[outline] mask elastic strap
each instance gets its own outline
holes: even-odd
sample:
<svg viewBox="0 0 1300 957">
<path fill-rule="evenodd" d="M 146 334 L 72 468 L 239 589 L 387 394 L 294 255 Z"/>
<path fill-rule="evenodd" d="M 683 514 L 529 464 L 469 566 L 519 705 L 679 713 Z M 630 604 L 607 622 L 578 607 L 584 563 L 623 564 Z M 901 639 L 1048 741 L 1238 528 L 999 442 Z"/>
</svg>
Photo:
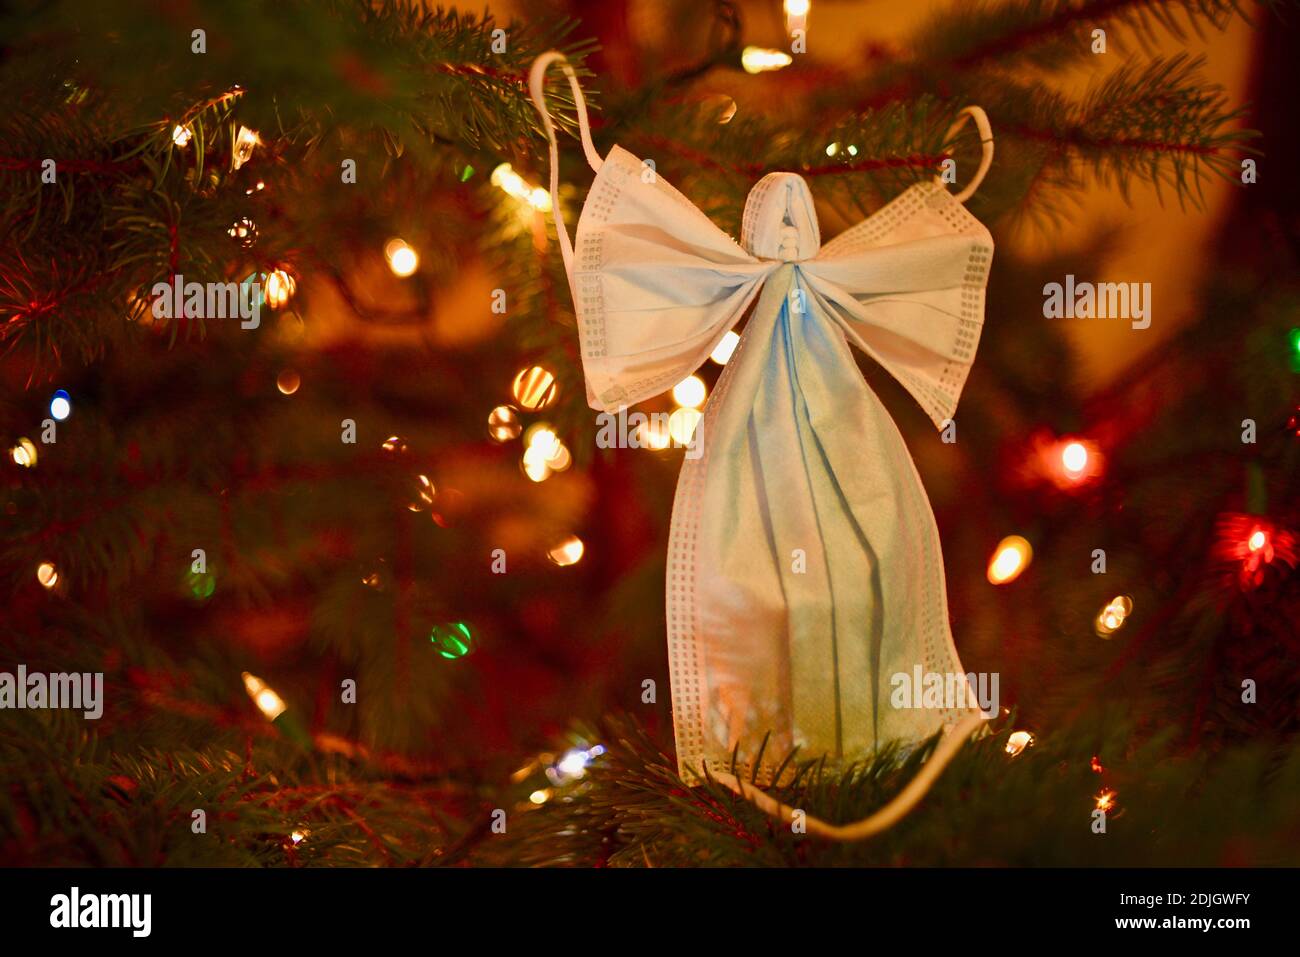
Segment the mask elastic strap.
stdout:
<svg viewBox="0 0 1300 957">
<path fill-rule="evenodd" d="M 554 123 L 545 103 L 544 92 L 545 72 L 552 63 L 559 62 L 568 79 L 574 96 L 581 142 L 589 164 L 595 173 L 599 171 L 603 163 L 592 142 L 587 110 L 583 94 L 574 70 L 562 53 L 552 50 L 538 56 L 531 67 L 529 79 L 530 96 L 540 115 L 549 145 L 550 179 L 550 192 L 553 216 L 566 272 L 572 277 L 573 269 L 573 248 L 562 216 L 558 192 L 559 179 L 558 160 L 558 147 Z"/>
<path fill-rule="evenodd" d="M 992 163 L 994 152 L 994 138 L 987 115 L 981 107 L 969 106 L 959 111 L 958 116 L 945 135 L 945 145 L 950 144 L 954 142 L 958 133 L 968 117 L 974 120 L 982 146 L 982 154 L 980 163 L 973 178 L 954 198 L 959 202 L 964 202 L 971 197 L 982 182 Z M 936 177 L 936 181 L 942 183 L 942 177 Z"/>
<path fill-rule="evenodd" d="M 811 816 L 805 816 L 804 823 L 808 832 L 831 840 L 850 842 L 866 839 L 887 830 L 904 817 L 924 796 L 945 767 L 959 751 L 966 740 L 986 718 L 977 712 L 966 717 L 942 737 L 933 754 L 920 771 L 893 800 L 868 817 L 845 825 L 833 825 Z M 760 810 L 787 823 L 794 821 L 795 809 L 781 803 L 756 787 L 727 773 L 713 773 L 712 778 L 756 805 Z"/>
</svg>

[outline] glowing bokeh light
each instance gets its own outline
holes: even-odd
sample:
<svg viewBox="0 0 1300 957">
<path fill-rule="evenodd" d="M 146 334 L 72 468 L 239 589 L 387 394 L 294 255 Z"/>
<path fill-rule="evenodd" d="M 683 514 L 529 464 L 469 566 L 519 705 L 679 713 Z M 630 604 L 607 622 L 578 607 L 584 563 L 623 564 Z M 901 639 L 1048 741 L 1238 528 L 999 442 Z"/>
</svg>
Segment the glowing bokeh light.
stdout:
<svg viewBox="0 0 1300 957">
<path fill-rule="evenodd" d="M 793 61 L 791 55 L 780 50 L 748 46 L 742 51 L 741 60 L 743 69 L 750 74 L 778 70 L 790 65 Z"/>
<path fill-rule="evenodd" d="M 707 389 L 702 379 L 695 375 L 691 375 L 677 384 L 672 390 L 673 398 L 680 406 L 690 408 L 699 408 L 704 402 L 707 396 Z"/>
<path fill-rule="evenodd" d="M 397 277 L 409 277 L 416 271 L 419 265 L 419 255 L 410 245 L 400 238 L 392 238 L 385 246 L 384 253 L 390 269 Z"/>
<path fill-rule="evenodd" d="M 1009 583 L 1018 577 L 1032 560 L 1032 548 L 1029 542 L 1021 536 L 1013 535 L 1004 538 L 997 547 L 989 563 L 987 574 L 988 579 L 992 584 L 999 585 Z"/>
<path fill-rule="evenodd" d="M 1095 630 L 1098 637 L 1108 638 L 1121 628 L 1132 611 L 1133 607 L 1132 600 L 1127 596 L 1116 596 L 1099 612 L 1095 622 Z"/>
<path fill-rule="evenodd" d="M 273 721 L 287 710 L 287 706 L 277 693 L 258 677 L 248 672 L 242 672 L 241 676 L 247 693 L 266 718 Z"/>
<path fill-rule="evenodd" d="M 70 394 L 65 390 L 60 389 L 55 392 L 50 402 L 49 407 L 50 414 L 55 420 L 62 421 L 68 418 L 71 412 Z"/>
<path fill-rule="evenodd" d="M 1015 756 L 1021 753 L 1025 748 L 1033 745 L 1034 741 L 1033 735 L 1026 731 L 1021 730 L 1013 732 L 1009 737 L 1005 749 L 1006 753 Z"/>
<path fill-rule="evenodd" d="M 585 549 L 584 543 L 576 536 L 570 536 L 548 552 L 548 559 L 558 566 L 565 567 L 576 564 L 583 556 Z"/>
<path fill-rule="evenodd" d="M 36 572 L 36 576 L 39 583 L 46 589 L 52 589 L 59 583 L 59 574 L 54 564 L 50 562 L 43 562 L 38 565 Z"/>
<path fill-rule="evenodd" d="M 710 360 L 719 365 L 725 365 L 732 356 L 740 340 L 740 336 L 732 331 L 728 331 L 710 354 Z"/>
</svg>

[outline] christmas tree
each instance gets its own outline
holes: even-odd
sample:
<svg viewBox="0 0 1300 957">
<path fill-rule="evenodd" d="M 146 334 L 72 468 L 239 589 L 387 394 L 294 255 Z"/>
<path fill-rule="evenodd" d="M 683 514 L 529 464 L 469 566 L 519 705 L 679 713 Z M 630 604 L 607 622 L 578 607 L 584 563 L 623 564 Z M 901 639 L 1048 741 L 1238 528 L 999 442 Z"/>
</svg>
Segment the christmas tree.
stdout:
<svg viewBox="0 0 1300 957">
<path fill-rule="evenodd" d="M 0 17 L 0 325 L 6 613 L 0 691 L 0 860 L 22 866 L 706 865 L 1259 865 L 1300 863 L 1300 648 L 1297 204 L 1281 161 L 1291 143 L 1294 17 L 1218 0 L 1011 0 L 864 12 L 835 2 L 520 2 L 472 15 L 408 0 L 229 0 L 181 5 L 18 3 Z M 678 776 L 665 642 L 664 584 L 672 493 L 695 422 L 729 357 L 723 347 L 690 378 L 646 403 L 626 449 L 598 440 L 554 218 L 575 223 L 589 184 L 571 86 L 554 70 L 543 95 L 560 129 L 559 208 L 547 190 L 547 140 L 527 88 L 531 63 L 551 48 L 564 53 L 591 106 L 597 151 L 626 146 L 734 237 L 752 185 L 769 172 L 796 171 L 811 185 L 825 242 L 921 181 L 964 182 L 981 157 L 978 137 L 946 135 L 963 106 L 982 106 L 996 136 L 996 160 L 967 207 L 997 241 L 980 348 L 957 415 L 937 432 L 890 374 L 859 352 L 861 371 L 902 432 L 932 502 L 942 540 L 953 635 L 967 669 L 1001 676 L 998 715 L 959 752 L 910 816 L 868 842 L 830 843 L 790 827 L 713 780 Z M 781 753 L 780 802 L 834 823 L 864 818 L 903 790 L 937 745 L 893 742 L 847 768 L 810 753 Z M 1091 288 L 1124 286 L 1126 314 L 1106 316 Z"/>
</svg>

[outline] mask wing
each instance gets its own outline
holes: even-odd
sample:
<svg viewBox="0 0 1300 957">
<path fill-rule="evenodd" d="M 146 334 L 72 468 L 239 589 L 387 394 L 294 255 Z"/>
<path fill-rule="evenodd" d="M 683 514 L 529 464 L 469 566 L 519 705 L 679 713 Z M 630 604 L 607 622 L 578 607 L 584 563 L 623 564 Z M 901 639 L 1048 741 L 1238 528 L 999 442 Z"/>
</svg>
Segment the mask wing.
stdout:
<svg viewBox="0 0 1300 957">
<path fill-rule="evenodd" d="M 915 185 L 872 216 L 826 245 L 815 260 L 802 264 L 813 294 L 853 342 L 899 380 L 938 427 L 954 414 L 975 353 L 983 323 L 985 291 L 994 246 L 989 231 L 939 184 L 927 182 Z"/>
<path fill-rule="evenodd" d="M 764 279 L 778 264 L 757 260 L 717 228 L 697 207 L 655 173 L 654 168 L 617 146 L 608 154 L 589 192 L 577 229 L 574 263 L 575 304 L 589 405 L 598 410 L 615 411 L 665 391 L 695 370 L 752 303 Z"/>
</svg>

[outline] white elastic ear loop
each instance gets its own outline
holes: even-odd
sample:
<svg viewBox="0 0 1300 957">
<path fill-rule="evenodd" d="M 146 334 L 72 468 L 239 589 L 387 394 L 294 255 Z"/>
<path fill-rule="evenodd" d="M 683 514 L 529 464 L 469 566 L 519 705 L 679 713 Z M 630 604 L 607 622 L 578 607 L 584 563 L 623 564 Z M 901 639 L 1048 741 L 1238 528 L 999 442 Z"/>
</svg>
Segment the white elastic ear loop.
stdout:
<svg viewBox="0 0 1300 957">
<path fill-rule="evenodd" d="M 992 163 L 994 152 L 994 138 L 988 118 L 984 110 L 977 106 L 968 106 L 960 111 L 957 118 L 945 134 L 945 143 L 949 144 L 955 141 L 956 136 L 968 117 L 974 120 L 982 145 L 982 154 L 980 163 L 973 178 L 954 198 L 959 202 L 964 202 L 971 197 L 982 182 Z M 942 183 L 942 177 L 936 177 L 936 182 Z"/>
<path fill-rule="evenodd" d="M 558 146 L 554 124 L 545 103 L 544 84 L 546 69 L 557 60 L 568 77 L 574 97 L 578 117 L 580 137 L 587 160 L 593 171 L 598 172 L 603 163 L 592 142 L 585 100 L 574 70 L 561 52 L 552 50 L 538 56 L 531 67 L 529 79 L 530 96 L 541 117 L 549 145 L 550 189 L 553 216 L 566 272 L 572 277 L 573 267 L 573 249 L 562 215 L 558 192 L 559 179 L 558 160 Z"/>
<path fill-rule="evenodd" d="M 849 842 L 866 839 L 887 830 L 904 817 L 921 799 L 945 767 L 959 751 L 966 740 L 986 720 L 980 712 L 974 712 L 963 719 L 942 737 L 930 758 L 917 774 L 894 799 L 868 817 L 845 825 L 833 825 L 809 815 L 805 816 L 804 823 L 808 832 L 830 840 Z M 747 782 L 740 781 L 734 774 L 714 772 L 712 778 L 753 803 L 766 814 L 789 823 L 793 822 L 795 811 Z"/>
</svg>

